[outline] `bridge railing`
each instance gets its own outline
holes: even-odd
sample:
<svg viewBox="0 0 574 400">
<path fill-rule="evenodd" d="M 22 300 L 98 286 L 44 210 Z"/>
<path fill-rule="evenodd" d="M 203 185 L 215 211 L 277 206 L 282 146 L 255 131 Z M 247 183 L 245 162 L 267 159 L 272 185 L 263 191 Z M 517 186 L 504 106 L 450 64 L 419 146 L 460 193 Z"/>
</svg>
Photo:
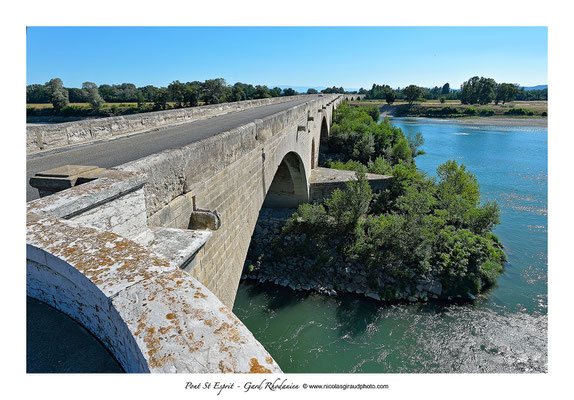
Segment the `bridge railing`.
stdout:
<svg viewBox="0 0 574 400">
<path fill-rule="evenodd" d="M 28 126 L 26 132 L 26 146 L 27 154 L 45 150 L 97 140 L 106 139 L 121 135 L 137 133 L 176 124 L 190 122 L 236 111 L 244 110 L 271 104 L 276 104 L 317 96 L 307 95 L 293 96 L 251 100 L 169 110 L 150 112 L 125 116 L 110 117 L 55 124 Z"/>
</svg>

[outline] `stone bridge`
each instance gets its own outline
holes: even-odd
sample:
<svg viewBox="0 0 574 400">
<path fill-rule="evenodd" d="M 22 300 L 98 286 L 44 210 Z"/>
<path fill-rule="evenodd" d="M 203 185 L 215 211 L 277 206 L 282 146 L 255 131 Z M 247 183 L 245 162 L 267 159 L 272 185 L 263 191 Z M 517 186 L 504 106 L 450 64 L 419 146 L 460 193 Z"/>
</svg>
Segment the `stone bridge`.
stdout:
<svg viewBox="0 0 574 400">
<path fill-rule="evenodd" d="M 248 330 L 231 312 L 251 237 L 262 206 L 293 207 L 310 199 L 309 181 L 312 169 L 317 168 L 319 144 L 328 137 L 334 110 L 343 101 L 356 95 L 294 96 L 292 106 L 276 113 L 178 147 L 151 154 L 112 168 L 64 167 L 34 178 L 48 183 L 70 188 L 27 203 L 27 294 L 63 311 L 86 327 L 105 345 L 127 372 L 280 372 L 279 367 Z M 30 153 L 98 139 L 102 133 L 107 138 L 172 124 L 207 118 L 264 104 L 250 101 L 221 105 L 137 115 L 126 118 L 106 119 L 28 129 L 28 149 Z M 282 99 L 266 99 L 266 103 L 287 101 Z"/>
</svg>

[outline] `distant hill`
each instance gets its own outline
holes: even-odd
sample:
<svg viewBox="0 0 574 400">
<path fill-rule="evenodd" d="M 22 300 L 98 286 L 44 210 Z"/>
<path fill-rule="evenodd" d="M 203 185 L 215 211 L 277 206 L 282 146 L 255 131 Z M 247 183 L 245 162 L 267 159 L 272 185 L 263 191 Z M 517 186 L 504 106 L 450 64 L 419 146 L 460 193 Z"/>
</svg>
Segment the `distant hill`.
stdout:
<svg viewBox="0 0 574 400">
<path fill-rule="evenodd" d="M 524 87 L 524 90 L 527 91 L 534 90 L 538 90 L 547 89 L 548 87 L 548 85 L 538 85 L 536 86 Z"/>
</svg>

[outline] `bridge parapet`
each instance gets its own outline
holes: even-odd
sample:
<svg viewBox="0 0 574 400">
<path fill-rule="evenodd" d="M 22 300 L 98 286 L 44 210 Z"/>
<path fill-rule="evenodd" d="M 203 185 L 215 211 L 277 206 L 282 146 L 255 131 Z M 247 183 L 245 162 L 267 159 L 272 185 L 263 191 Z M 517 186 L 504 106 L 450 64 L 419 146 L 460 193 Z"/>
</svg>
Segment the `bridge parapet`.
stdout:
<svg viewBox="0 0 574 400">
<path fill-rule="evenodd" d="M 142 132 L 182 123 L 186 123 L 232 112 L 239 111 L 270 104 L 275 104 L 316 96 L 304 95 L 261 99 L 184 108 L 113 117 L 86 120 L 55 124 L 28 126 L 26 131 L 26 149 L 28 154 L 46 150 L 98 140 L 108 139 L 117 136 Z"/>
</svg>

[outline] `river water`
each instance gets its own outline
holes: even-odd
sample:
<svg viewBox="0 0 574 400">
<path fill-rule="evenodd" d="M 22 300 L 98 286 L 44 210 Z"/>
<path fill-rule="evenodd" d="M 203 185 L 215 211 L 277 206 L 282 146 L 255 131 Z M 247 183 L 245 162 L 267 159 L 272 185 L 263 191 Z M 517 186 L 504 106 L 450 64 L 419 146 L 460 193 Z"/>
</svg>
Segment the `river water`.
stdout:
<svg viewBox="0 0 574 400">
<path fill-rule="evenodd" d="M 370 299 L 354 295 L 325 296 L 313 293 L 295 292 L 277 285 L 246 280 L 241 281 L 233 310 L 271 354 L 285 372 L 382 372 L 397 373 L 420 372 L 547 372 L 547 128 L 535 127 L 472 125 L 429 119 L 395 119 L 390 120 L 407 134 L 421 132 L 425 139 L 425 155 L 417 157 L 417 167 L 433 176 L 437 166 L 448 159 L 456 159 L 476 175 L 481 186 L 482 201 L 495 200 L 501 207 L 501 224 L 494 230 L 504 244 L 508 259 L 504 274 L 499 277 L 498 285 L 472 303 L 452 304 L 383 304 Z"/>
</svg>

